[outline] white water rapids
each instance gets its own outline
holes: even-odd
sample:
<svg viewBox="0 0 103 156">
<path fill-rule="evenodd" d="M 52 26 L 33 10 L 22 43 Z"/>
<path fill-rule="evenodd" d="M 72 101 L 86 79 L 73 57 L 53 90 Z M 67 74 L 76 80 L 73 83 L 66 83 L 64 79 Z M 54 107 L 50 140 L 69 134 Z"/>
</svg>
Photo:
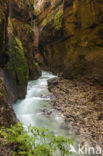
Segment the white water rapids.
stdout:
<svg viewBox="0 0 103 156">
<path fill-rule="evenodd" d="M 56 76 L 50 73 L 44 71 L 43 70 L 42 75 L 39 79 L 28 82 L 27 93 L 25 99 L 21 100 L 18 100 L 14 105 L 13 103 L 13 108 L 15 112 L 18 119 L 22 122 L 24 126 L 30 125 L 30 124 L 37 127 L 43 127 L 47 128 L 52 132 L 57 135 L 68 137 L 74 140 L 76 145 L 80 143 L 80 139 L 73 129 L 67 127 L 63 117 L 61 113 L 53 109 L 51 103 L 51 98 L 54 98 L 54 96 L 48 91 L 47 80 Z M 74 153 L 74 156 L 77 156 L 77 154 L 75 155 Z M 81 155 L 78 156 L 82 156 L 82 153 Z"/>
</svg>

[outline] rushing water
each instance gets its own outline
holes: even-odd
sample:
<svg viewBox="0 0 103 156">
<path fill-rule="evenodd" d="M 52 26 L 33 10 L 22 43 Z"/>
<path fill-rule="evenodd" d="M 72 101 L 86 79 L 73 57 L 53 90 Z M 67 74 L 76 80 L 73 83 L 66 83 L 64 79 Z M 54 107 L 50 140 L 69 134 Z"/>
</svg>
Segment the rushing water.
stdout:
<svg viewBox="0 0 103 156">
<path fill-rule="evenodd" d="M 47 72 L 44 72 L 43 70 L 42 75 L 38 80 L 30 81 L 28 84 L 27 90 L 27 94 L 24 100 L 18 100 L 13 106 L 14 110 L 16 113 L 18 119 L 22 122 L 24 126 L 26 125 L 30 125 L 30 124 L 34 126 L 40 127 L 44 127 L 50 129 L 51 132 L 52 130 L 55 134 L 67 136 L 68 134 L 68 129 L 63 119 L 62 114 L 57 111 L 53 109 L 50 102 L 51 98 L 53 99 L 55 97 L 48 91 L 47 80 L 54 77 L 57 77 Z"/>
<path fill-rule="evenodd" d="M 53 100 L 54 96 L 48 91 L 47 80 L 54 77 L 57 77 L 52 74 L 44 71 L 43 70 L 42 75 L 38 80 L 31 81 L 28 83 L 27 92 L 26 98 L 22 100 L 18 100 L 14 105 L 13 103 L 13 107 L 18 119 L 22 122 L 24 126 L 30 125 L 30 124 L 37 127 L 43 127 L 47 128 L 52 132 L 57 135 L 66 136 L 67 138 L 67 136 L 72 139 L 78 144 L 80 141 L 79 137 L 76 135 L 75 131 L 68 128 L 65 123 L 61 113 L 53 109 L 51 105 L 51 97 Z"/>
</svg>

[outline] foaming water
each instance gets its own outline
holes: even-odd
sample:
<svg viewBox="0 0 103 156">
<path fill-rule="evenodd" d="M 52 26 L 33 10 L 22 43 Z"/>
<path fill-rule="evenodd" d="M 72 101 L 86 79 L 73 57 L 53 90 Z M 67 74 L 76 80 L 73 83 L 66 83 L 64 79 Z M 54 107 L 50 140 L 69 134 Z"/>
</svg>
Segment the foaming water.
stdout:
<svg viewBox="0 0 103 156">
<path fill-rule="evenodd" d="M 57 111 L 52 108 L 50 99 L 53 97 L 52 93 L 51 93 L 48 91 L 47 80 L 56 76 L 50 73 L 43 71 L 42 74 L 42 76 L 37 80 L 32 81 L 28 82 L 27 93 L 25 99 L 21 100 L 18 100 L 14 105 L 13 103 L 13 108 L 15 112 L 18 119 L 23 123 L 24 127 L 25 127 L 31 124 L 32 125 L 38 127 L 43 127 L 47 128 L 52 132 L 57 135 L 64 136 L 68 137 L 74 140 L 76 145 L 80 143 L 80 139 L 79 136 L 77 136 L 74 130 L 67 127 L 65 123 L 61 113 Z M 81 155 L 80 155 L 78 156 L 83 156 Z M 75 156 L 78 154 L 74 155 Z"/>
</svg>

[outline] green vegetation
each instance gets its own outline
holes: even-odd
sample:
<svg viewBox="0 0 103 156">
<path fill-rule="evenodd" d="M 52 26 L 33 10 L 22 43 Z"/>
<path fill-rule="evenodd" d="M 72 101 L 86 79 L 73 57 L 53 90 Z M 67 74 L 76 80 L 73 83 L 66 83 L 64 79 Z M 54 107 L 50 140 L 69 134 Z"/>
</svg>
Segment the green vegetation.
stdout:
<svg viewBox="0 0 103 156">
<path fill-rule="evenodd" d="M 46 17 L 43 21 L 43 25 L 46 26 L 48 23 L 48 21 Z"/>
<path fill-rule="evenodd" d="M 63 10 L 62 9 L 58 11 L 54 18 L 54 26 L 56 30 L 59 30 L 62 26 L 62 22 L 63 14 Z"/>
<path fill-rule="evenodd" d="M 16 38 L 13 34 L 11 34 L 11 38 L 10 39 L 7 53 L 9 57 L 9 61 L 7 67 L 7 68 L 10 72 L 12 77 L 14 78 L 12 79 L 19 81 L 19 84 L 24 84 L 28 81 L 29 77 L 28 67 L 26 59 L 23 52 L 23 49 L 21 41 Z"/>
<path fill-rule="evenodd" d="M 13 26 L 11 21 L 9 17 L 8 21 L 9 19 L 8 29 L 10 34 L 8 35 L 10 35 L 10 39 L 9 40 L 7 53 L 9 57 L 9 60 L 7 65 L 7 69 L 10 73 L 10 74 L 13 79 L 15 83 L 17 81 L 20 85 L 24 84 L 22 85 L 26 84 L 29 78 L 29 72 L 26 58 L 25 58 L 23 50 L 22 42 L 16 37 L 15 36 L 13 32 Z"/>
<path fill-rule="evenodd" d="M 38 71 L 39 66 L 37 62 L 34 61 L 34 63 L 33 61 L 34 65 Z"/>
<path fill-rule="evenodd" d="M 12 146 L 13 152 L 12 150 L 13 156 L 16 156 L 17 154 L 31 156 L 51 156 L 56 155 L 56 152 L 60 153 L 59 154 L 59 155 L 64 156 L 71 154 L 70 153 L 68 150 L 67 146 L 70 144 L 72 144 L 72 142 L 71 140 L 60 136 L 56 136 L 50 133 L 47 129 L 43 128 L 39 128 L 28 126 L 27 131 L 24 130 L 21 123 L 18 123 L 18 124 L 11 127 L 12 128 L 6 128 L 8 129 L 2 128 L 0 131 L 0 139 L 5 140 L 4 143 L 4 145 L 8 145 Z"/>
</svg>

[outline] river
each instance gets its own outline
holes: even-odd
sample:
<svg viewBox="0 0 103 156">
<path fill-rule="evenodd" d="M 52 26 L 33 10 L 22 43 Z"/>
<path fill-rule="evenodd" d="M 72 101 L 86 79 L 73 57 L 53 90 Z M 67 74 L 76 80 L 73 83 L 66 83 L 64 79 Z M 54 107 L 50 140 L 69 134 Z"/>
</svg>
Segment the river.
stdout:
<svg viewBox="0 0 103 156">
<path fill-rule="evenodd" d="M 13 108 L 15 112 L 18 119 L 22 122 L 24 126 L 32 125 L 38 127 L 43 127 L 47 128 L 52 132 L 57 135 L 64 136 L 69 138 L 75 141 L 75 145 L 79 144 L 80 143 L 80 139 L 78 135 L 76 133 L 74 129 L 68 128 L 61 113 L 56 110 L 54 110 L 51 104 L 51 98 L 52 100 L 55 98 L 48 90 L 47 80 L 56 76 L 50 73 L 43 71 L 42 70 L 42 75 L 39 79 L 31 81 L 28 82 L 27 91 L 27 93 L 25 99 L 21 100 L 18 100 L 14 105 L 13 103 Z"/>
</svg>

